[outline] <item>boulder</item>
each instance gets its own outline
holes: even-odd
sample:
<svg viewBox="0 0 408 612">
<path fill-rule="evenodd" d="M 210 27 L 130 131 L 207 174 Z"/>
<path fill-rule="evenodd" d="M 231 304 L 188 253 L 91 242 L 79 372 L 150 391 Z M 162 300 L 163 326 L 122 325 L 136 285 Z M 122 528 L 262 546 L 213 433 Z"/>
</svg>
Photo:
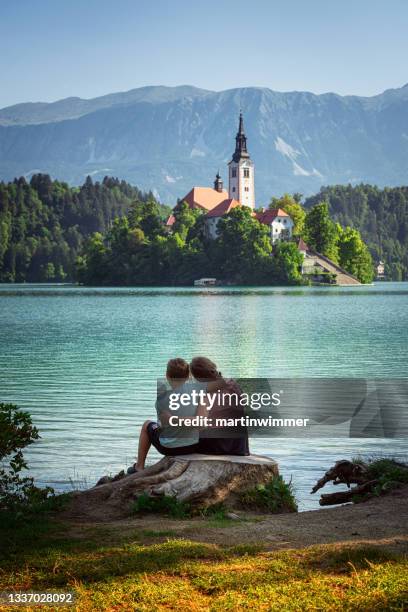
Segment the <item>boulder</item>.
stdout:
<svg viewBox="0 0 408 612">
<path fill-rule="evenodd" d="M 254 455 L 246 456 L 219 456 L 195 454 L 176 457 L 165 457 L 155 464 L 140 472 L 118 478 L 114 477 L 107 482 L 105 478 L 100 480 L 98 485 L 90 489 L 75 493 L 66 512 L 72 518 L 89 518 L 89 520 L 112 520 L 131 515 L 133 501 L 143 493 L 153 497 L 174 496 L 178 501 L 188 503 L 193 509 L 202 510 L 219 503 L 230 509 L 238 507 L 240 495 L 260 484 L 265 484 L 274 476 L 279 474 L 277 462 L 267 457 Z"/>
</svg>

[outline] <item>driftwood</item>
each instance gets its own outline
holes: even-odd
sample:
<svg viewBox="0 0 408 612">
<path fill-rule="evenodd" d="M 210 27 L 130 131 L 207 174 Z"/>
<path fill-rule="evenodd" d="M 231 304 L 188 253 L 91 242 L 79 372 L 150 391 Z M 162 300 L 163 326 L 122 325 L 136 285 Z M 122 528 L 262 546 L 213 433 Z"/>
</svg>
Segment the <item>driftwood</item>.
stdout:
<svg viewBox="0 0 408 612">
<path fill-rule="evenodd" d="M 110 520 L 127 516 L 131 513 L 132 504 L 140 494 L 145 493 L 152 497 L 173 496 L 178 500 L 189 504 L 195 509 L 204 509 L 217 503 L 222 503 L 228 508 L 239 507 L 239 495 L 253 488 L 258 484 L 266 484 L 274 475 L 278 475 L 278 464 L 270 458 L 253 455 L 247 457 L 229 456 L 212 456 L 193 454 L 176 457 L 165 457 L 154 465 L 140 472 L 126 476 L 122 472 L 112 479 L 100 479 L 98 486 L 74 494 L 65 514 L 73 518 L 88 518 L 92 520 Z"/>
<path fill-rule="evenodd" d="M 367 468 L 364 464 L 351 462 L 347 460 L 341 460 L 336 462 L 334 466 L 327 471 L 321 479 L 317 481 L 316 485 L 312 489 L 311 493 L 315 493 L 328 482 L 332 481 L 334 485 L 346 483 L 349 488 L 351 483 L 356 484 L 364 484 L 367 480 Z"/>
<path fill-rule="evenodd" d="M 341 491 L 329 494 L 322 494 L 319 503 L 322 507 L 323 506 L 346 503 L 351 502 L 355 496 L 362 495 L 367 499 L 371 496 L 373 488 L 377 483 L 378 485 L 378 480 L 374 480 L 368 481 L 358 486 L 345 491 Z"/>
<path fill-rule="evenodd" d="M 326 483 L 331 482 L 335 485 L 342 484 L 346 484 L 349 490 L 336 492 L 328 494 L 322 494 L 319 501 L 320 506 L 324 506 L 351 502 L 355 496 L 362 495 L 368 500 L 374 488 L 378 483 L 378 479 L 371 479 L 366 465 L 362 463 L 357 463 L 346 460 L 341 460 L 336 462 L 334 466 L 327 471 L 322 478 L 318 480 L 311 492 L 313 494 L 326 485 Z M 350 484 L 356 484 L 359 485 L 350 489 Z"/>
</svg>

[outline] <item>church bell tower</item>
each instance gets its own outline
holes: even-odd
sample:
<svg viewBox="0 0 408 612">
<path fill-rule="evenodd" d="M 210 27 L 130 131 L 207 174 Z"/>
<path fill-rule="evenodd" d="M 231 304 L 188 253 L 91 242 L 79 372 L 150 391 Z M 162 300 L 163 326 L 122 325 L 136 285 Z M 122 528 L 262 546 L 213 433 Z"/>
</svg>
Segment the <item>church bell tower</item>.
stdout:
<svg viewBox="0 0 408 612">
<path fill-rule="evenodd" d="M 239 119 L 239 124 L 238 131 L 236 135 L 236 145 L 234 153 L 231 160 L 228 165 L 229 167 L 229 197 L 239 201 L 242 206 L 247 206 L 252 209 L 255 209 L 254 171 L 254 165 L 247 150 L 247 140 L 244 129 L 242 112 L 240 112 Z"/>
</svg>

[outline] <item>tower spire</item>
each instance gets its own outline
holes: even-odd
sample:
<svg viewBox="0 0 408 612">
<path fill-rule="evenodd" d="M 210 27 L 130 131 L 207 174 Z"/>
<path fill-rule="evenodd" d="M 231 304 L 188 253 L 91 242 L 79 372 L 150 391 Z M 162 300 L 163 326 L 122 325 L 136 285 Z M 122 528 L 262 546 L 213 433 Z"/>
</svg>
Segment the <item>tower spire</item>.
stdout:
<svg viewBox="0 0 408 612">
<path fill-rule="evenodd" d="M 242 110 L 240 110 L 239 119 L 239 124 L 238 131 L 236 135 L 236 146 L 235 151 L 233 155 L 233 160 L 237 162 L 243 158 L 250 158 L 247 149 L 247 140 L 244 129 L 243 117 Z"/>
<path fill-rule="evenodd" d="M 240 134 L 244 134 L 244 129 L 243 120 L 242 109 L 240 109 L 239 120 L 239 126 L 238 133 Z"/>
<path fill-rule="evenodd" d="M 253 209 L 255 208 L 254 164 L 250 158 L 247 148 L 247 138 L 245 133 L 242 109 L 240 109 L 239 118 L 238 130 L 235 137 L 236 143 L 235 150 L 233 154 L 232 159 L 229 163 L 229 197 L 239 201 L 242 206 L 247 206 Z"/>
</svg>

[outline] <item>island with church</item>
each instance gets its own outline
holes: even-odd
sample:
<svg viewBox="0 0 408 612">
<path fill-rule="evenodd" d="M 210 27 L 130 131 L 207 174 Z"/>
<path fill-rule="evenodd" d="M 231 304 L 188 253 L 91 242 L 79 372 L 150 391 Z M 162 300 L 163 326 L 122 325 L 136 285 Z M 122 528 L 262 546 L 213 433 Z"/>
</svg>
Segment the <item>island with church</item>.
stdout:
<svg viewBox="0 0 408 612">
<path fill-rule="evenodd" d="M 344 189 L 335 186 L 305 199 L 298 193 L 271 196 L 269 203 L 256 200 L 255 162 L 250 155 L 243 115 L 240 111 L 232 156 L 226 159 L 228 189 L 224 187 L 222 168 L 214 167 L 215 180 L 208 186 L 192 186 L 170 207 L 155 197 L 153 184 L 150 192 L 144 192 L 123 180 L 107 176 L 100 182 L 94 182 L 89 175 L 83 185 L 74 188 L 45 174 L 34 174 L 28 182 L 23 176 L 0 186 L 0 282 L 73 282 L 90 286 L 189 286 L 223 285 L 228 286 L 357 285 L 400 275 L 404 272 L 398 260 L 392 268 L 390 252 L 383 251 L 391 244 L 387 237 L 378 246 L 362 222 L 350 214 L 354 207 L 346 202 L 340 217 L 333 206 L 333 198 L 344 197 Z M 384 233 L 391 223 L 382 225 Z M 364 232 L 365 242 L 359 231 L 360 226 Z"/>
<path fill-rule="evenodd" d="M 331 258 L 308 246 L 299 231 L 294 231 L 295 221 L 285 209 L 285 203 L 291 211 L 291 206 L 298 218 L 300 206 L 296 201 L 291 202 L 289 197 L 283 198 L 283 206 L 257 207 L 255 196 L 255 166 L 248 151 L 242 110 L 239 115 L 239 121 L 235 147 L 232 157 L 228 164 L 228 192 L 224 187 L 224 183 L 218 170 L 212 187 L 195 186 L 183 197 L 179 199 L 175 208 L 166 220 L 166 228 L 170 233 L 177 229 L 177 216 L 183 210 L 183 206 L 202 215 L 202 227 L 205 238 L 210 241 L 218 240 L 220 232 L 220 222 L 236 209 L 245 207 L 252 218 L 267 228 L 272 249 L 277 242 L 283 241 L 295 244 L 301 257 L 300 274 L 303 280 L 319 284 L 360 285 L 362 279 L 339 265 L 336 257 Z M 195 284 L 201 286 L 217 284 L 217 279 L 212 277 L 198 279 Z"/>
</svg>

